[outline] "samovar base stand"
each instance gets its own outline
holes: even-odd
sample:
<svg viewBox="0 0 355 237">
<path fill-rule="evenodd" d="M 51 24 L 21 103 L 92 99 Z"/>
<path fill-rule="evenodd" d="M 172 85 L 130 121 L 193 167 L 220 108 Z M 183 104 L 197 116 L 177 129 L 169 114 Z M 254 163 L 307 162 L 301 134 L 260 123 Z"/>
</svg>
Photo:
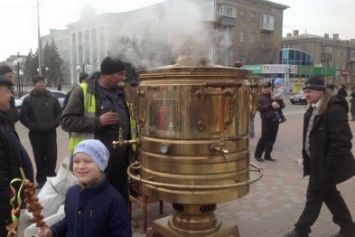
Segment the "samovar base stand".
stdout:
<svg viewBox="0 0 355 237">
<path fill-rule="evenodd" d="M 169 217 L 162 218 L 154 221 L 152 227 L 146 231 L 146 236 L 153 237 L 233 237 L 240 237 L 239 232 L 238 226 L 234 222 L 227 220 L 218 220 L 222 222 L 221 223 L 220 227 L 214 232 L 207 235 L 198 233 L 188 233 L 190 232 L 181 233 L 171 228 L 170 228 L 168 223 L 171 216 L 167 216 Z"/>
</svg>

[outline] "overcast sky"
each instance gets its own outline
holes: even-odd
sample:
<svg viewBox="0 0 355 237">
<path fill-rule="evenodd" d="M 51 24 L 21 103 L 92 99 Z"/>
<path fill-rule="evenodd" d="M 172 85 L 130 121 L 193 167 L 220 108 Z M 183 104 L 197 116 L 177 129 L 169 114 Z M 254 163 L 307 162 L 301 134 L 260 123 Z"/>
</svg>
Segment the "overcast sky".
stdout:
<svg viewBox="0 0 355 237">
<path fill-rule="evenodd" d="M 284 13 L 283 32 L 284 36 L 294 30 L 299 30 L 300 34 L 305 33 L 320 35 L 339 33 L 339 37 L 344 40 L 348 39 L 355 38 L 355 27 L 352 26 L 353 16 L 353 9 L 355 9 L 355 1 L 349 0 L 272 0 L 275 2 L 290 6 Z M 0 0 L 0 26 L 1 31 L 0 40 L 0 62 L 6 59 L 9 55 L 13 55 L 19 52 L 23 55 L 27 55 L 31 47 L 34 51 L 37 47 L 37 0 Z M 48 34 L 50 28 L 57 29 L 64 29 L 67 24 L 74 22 L 80 18 L 80 12 L 85 0 L 40 0 L 40 31 L 42 36 Z M 165 0 L 86 0 L 90 4 L 95 7 L 97 13 L 110 12 L 127 11 L 164 1 Z"/>
</svg>

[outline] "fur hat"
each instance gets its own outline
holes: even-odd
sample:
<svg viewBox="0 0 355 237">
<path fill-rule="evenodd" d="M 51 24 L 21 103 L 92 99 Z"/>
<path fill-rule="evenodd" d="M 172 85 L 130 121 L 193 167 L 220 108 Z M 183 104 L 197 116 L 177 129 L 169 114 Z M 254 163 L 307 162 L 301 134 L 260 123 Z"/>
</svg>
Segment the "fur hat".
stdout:
<svg viewBox="0 0 355 237">
<path fill-rule="evenodd" d="M 77 153 L 84 153 L 88 155 L 98 166 L 101 171 L 104 171 L 108 164 L 109 156 L 109 151 L 101 141 L 94 139 L 86 139 L 88 140 L 81 141 L 75 148 L 73 154 L 74 160 Z"/>
<path fill-rule="evenodd" d="M 81 72 L 79 76 L 79 82 L 82 83 L 82 80 L 88 78 L 89 75 L 87 73 L 83 72 Z"/>
<path fill-rule="evenodd" d="M 114 59 L 110 57 L 107 57 L 102 60 L 100 68 L 101 74 L 108 74 L 106 75 L 112 74 L 123 71 L 125 70 L 125 66 L 123 62 L 118 59 Z"/>
<path fill-rule="evenodd" d="M 310 89 L 324 91 L 326 90 L 326 85 L 324 83 L 323 79 L 317 76 L 311 76 L 306 82 L 303 88 L 304 89 Z"/>
<path fill-rule="evenodd" d="M 45 78 L 44 77 L 40 75 L 37 75 L 33 77 L 32 80 L 34 86 L 37 82 L 43 80 L 41 81 L 45 81 Z"/>
<path fill-rule="evenodd" d="M 0 66 L 0 75 L 3 75 L 9 72 L 13 72 L 13 70 L 7 65 L 4 65 Z"/>
<path fill-rule="evenodd" d="M 11 87 L 15 85 L 13 84 L 12 81 L 5 77 L 0 75 L 0 86 L 4 86 Z"/>
</svg>

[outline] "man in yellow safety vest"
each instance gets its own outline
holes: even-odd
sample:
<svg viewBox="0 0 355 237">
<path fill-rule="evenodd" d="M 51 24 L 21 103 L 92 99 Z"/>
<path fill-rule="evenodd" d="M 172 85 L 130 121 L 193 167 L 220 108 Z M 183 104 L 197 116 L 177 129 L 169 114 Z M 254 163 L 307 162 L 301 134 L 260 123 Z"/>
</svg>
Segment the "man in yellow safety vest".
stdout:
<svg viewBox="0 0 355 237">
<path fill-rule="evenodd" d="M 129 153 L 131 149 L 130 145 L 125 144 L 121 146 L 113 147 L 112 142 L 118 140 L 118 133 L 120 129 L 123 131 L 123 140 L 135 138 L 135 124 L 130 114 L 124 91 L 120 85 L 125 79 L 126 72 L 124 63 L 118 59 L 107 57 L 101 62 L 100 72 L 93 73 L 88 83 L 83 83 L 73 89 L 67 105 L 64 110 L 60 120 L 61 125 L 64 131 L 71 132 L 70 145 L 69 143 L 71 153 L 76 145 L 83 140 L 92 138 L 100 140 L 106 146 L 110 153 L 110 157 L 108 165 L 105 171 L 110 183 L 119 191 L 128 203 L 128 178 L 126 170 L 129 164 Z"/>
</svg>

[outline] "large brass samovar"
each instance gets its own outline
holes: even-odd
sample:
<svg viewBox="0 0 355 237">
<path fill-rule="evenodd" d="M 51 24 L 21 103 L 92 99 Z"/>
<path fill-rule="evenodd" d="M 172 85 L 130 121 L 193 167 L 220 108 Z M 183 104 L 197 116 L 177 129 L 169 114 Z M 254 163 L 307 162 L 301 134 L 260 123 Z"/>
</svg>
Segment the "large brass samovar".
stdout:
<svg viewBox="0 0 355 237">
<path fill-rule="evenodd" d="M 262 170 L 250 163 L 248 132 L 248 128 L 250 116 L 251 91 L 248 79 L 250 71 L 241 69 L 208 64 L 202 60 L 193 66 L 189 66 L 190 62 L 185 63 L 182 59 L 178 64 L 140 72 L 141 83 L 134 99 L 134 117 L 139 127 L 139 141 L 140 173 L 139 177 L 129 171 L 130 177 L 141 182 L 143 194 L 156 197 L 164 201 L 173 203 L 174 215 L 154 221 L 151 232 L 152 236 L 180 237 L 225 236 L 239 236 L 237 224 L 216 217 L 215 212 L 217 204 L 240 198 L 249 192 L 249 185 L 262 177 Z M 250 170 L 255 170 L 259 173 L 250 179 Z M 134 164 L 129 168 L 134 168 L 138 164 Z"/>
</svg>

